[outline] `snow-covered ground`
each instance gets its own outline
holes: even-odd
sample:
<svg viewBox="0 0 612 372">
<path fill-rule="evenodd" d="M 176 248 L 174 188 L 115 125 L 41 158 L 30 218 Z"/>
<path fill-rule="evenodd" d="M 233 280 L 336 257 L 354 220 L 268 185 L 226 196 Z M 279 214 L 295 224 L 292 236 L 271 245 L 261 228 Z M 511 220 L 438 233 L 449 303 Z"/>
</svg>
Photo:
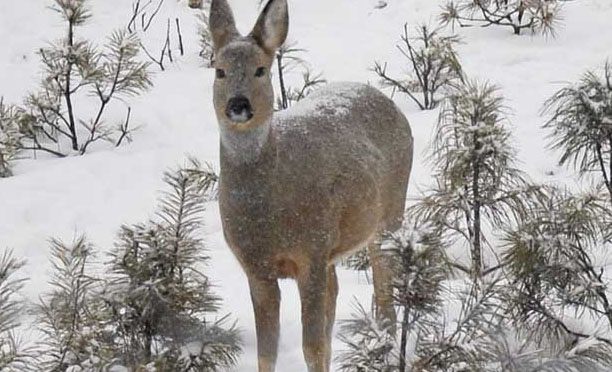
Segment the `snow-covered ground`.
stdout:
<svg viewBox="0 0 612 372">
<path fill-rule="evenodd" d="M 121 224 L 143 221 L 153 213 L 162 185 L 162 171 L 182 163 L 188 154 L 218 165 L 218 135 L 212 103 L 213 70 L 205 68 L 198 54 L 196 11 L 187 8 L 186 1 L 167 0 L 158 17 L 158 27 L 147 36 L 144 43 L 154 49 L 161 47 L 166 18 L 180 17 L 187 54 L 154 75 L 154 89 L 132 101 L 134 124 L 141 126 L 132 143 L 117 149 L 101 144 L 87 155 L 58 159 L 39 154 L 38 159 L 23 160 L 16 165 L 14 178 L 0 179 L 0 248 L 14 249 L 14 255 L 28 261 L 23 273 L 30 278 L 23 294 L 33 302 L 45 291 L 50 270 L 47 239 L 53 236 L 67 241 L 84 232 L 100 251 L 100 260 L 104 260 L 103 252 L 109 249 Z M 495 83 L 506 98 L 514 128 L 514 136 L 523 168 L 536 181 L 574 183 L 574 174 L 556 166 L 557 155 L 546 149 L 539 111 L 543 102 L 566 81 L 575 81 L 586 69 L 598 67 L 612 55 L 612 0 L 577 0 L 564 4 L 562 22 L 555 38 L 528 35 L 516 36 L 507 28 L 476 28 L 455 29 L 465 42 L 458 48 L 463 65 L 469 76 Z M 387 0 L 388 6 L 378 9 L 379 0 L 289 0 L 291 22 L 289 39 L 308 51 L 302 56 L 329 81 L 344 80 L 376 83 L 376 77 L 370 70 L 375 61 L 388 62 L 389 72 L 397 75 L 408 67 L 395 47 L 404 24 L 435 23 L 443 0 Z M 47 8 L 52 0 L 3 1 L 0 10 L 0 93 L 8 103 L 19 103 L 24 95 L 36 87 L 41 77 L 37 50 L 64 32 L 59 16 Z M 212 256 L 209 272 L 224 300 L 224 311 L 231 312 L 244 332 L 245 350 L 237 371 L 253 371 L 256 367 L 254 323 L 245 276 L 224 243 L 216 203 L 212 202 L 207 206 L 204 235 Z M 305 371 L 301 351 L 299 301 L 294 282 L 282 282 L 282 332 L 278 371 Z M 415 163 L 409 194 L 414 197 L 430 180 L 430 171 L 424 153 L 429 142 L 437 112 L 422 112 L 404 97 L 396 94 L 395 100 L 411 122 L 416 144 Z M 131 0 L 90 0 L 93 10 L 93 20 L 81 30 L 82 35 L 96 42 L 103 42 L 113 29 L 127 25 L 131 14 Z M 337 318 L 341 319 L 350 316 L 353 297 L 369 302 L 372 290 L 363 276 L 340 268 L 340 290 Z M 259 1 L 253 0 L 230 0 L 240 31 L 247 32 L 256 19 Z M 111 118 L 121 120 L 124 114 L 120 105 L 111 109 Z"/>
</svg>

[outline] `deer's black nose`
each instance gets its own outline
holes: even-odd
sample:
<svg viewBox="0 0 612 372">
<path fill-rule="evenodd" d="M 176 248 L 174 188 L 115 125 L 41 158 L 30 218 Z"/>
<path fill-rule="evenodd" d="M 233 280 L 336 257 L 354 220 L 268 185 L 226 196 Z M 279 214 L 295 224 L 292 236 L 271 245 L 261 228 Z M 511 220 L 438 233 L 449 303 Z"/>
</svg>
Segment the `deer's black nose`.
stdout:
<svg viewBox="0 0 612 372">
<path fill-rule="evenodd" d="M 242 96 L 237 96 L 229 99 L 226 109 L 226 115 L 231 121 L 236 122 L 245 122 L 249 120 L 253 117 L 252 108 L 250 102 L 246 97 Z"/>
</svg>

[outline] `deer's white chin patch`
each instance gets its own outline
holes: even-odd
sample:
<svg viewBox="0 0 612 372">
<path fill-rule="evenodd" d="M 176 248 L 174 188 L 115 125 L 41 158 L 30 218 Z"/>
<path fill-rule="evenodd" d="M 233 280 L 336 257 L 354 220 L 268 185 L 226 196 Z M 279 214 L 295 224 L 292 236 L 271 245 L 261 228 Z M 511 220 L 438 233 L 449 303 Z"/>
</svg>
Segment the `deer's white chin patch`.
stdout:
<svg viewBox="0 0 612 372">
<path fill-rule="evenodd" d="M 242 110 L 240 114 L 236 114 L 232 113 L 229 117 L 230 120 L 234 123 L 244 123 L 248 121 L 252 118 L 253 115 L 248 113 L 246 110 Z"/>
</svg>

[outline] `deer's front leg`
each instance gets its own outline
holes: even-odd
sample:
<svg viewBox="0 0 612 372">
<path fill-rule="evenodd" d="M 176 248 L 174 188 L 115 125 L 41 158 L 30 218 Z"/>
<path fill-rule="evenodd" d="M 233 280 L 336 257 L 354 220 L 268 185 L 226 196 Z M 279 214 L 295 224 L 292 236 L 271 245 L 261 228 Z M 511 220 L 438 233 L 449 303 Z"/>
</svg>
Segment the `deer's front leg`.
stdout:
<svg viewBox="0 0 612 372">
<path fill-rule="evenodd" d="M 302 337 L 303 351 L 305 359 L 309 372 L 328 372 L 329 368 L 327 360 L 327 354 L 328 348 L 327 341 L 326 303 L 328 270 L 325 262 L 314 262 L 298 276 L 298 285 L 300 294 L 302 311 Z"/>
<path fill-rule="evenodd" d="M 258 368 L 259 372 L 274 372 L 277 357 L 279 334 L 279 316 L 280 294 L 278 283 L 276 279 L 264 279 L 248 276 L 251 297 L 253 305 L 256 325 L 258 360 Z"/>
</svg>

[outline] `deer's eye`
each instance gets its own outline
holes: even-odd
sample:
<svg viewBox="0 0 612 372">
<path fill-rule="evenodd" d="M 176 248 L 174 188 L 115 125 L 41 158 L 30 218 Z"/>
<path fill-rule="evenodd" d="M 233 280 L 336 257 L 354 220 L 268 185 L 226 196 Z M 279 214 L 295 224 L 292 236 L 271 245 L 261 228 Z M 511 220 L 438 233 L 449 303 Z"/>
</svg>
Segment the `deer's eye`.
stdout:
<svg viewBox="0 0 612 372">
<path fill-rule="evenodd" d="M 226 73 L 225 72 L 223 69 L 216 69 L 216 78 L 221 79 L 222 79 L 226 77 Z"/>
<path fill-rule="evenodd" d="M 258 67 L 255 73 L 256 78 L 257 77 L 261 77 L 265 75 L 265 68 L 263 67 Z"/>
</svg>

